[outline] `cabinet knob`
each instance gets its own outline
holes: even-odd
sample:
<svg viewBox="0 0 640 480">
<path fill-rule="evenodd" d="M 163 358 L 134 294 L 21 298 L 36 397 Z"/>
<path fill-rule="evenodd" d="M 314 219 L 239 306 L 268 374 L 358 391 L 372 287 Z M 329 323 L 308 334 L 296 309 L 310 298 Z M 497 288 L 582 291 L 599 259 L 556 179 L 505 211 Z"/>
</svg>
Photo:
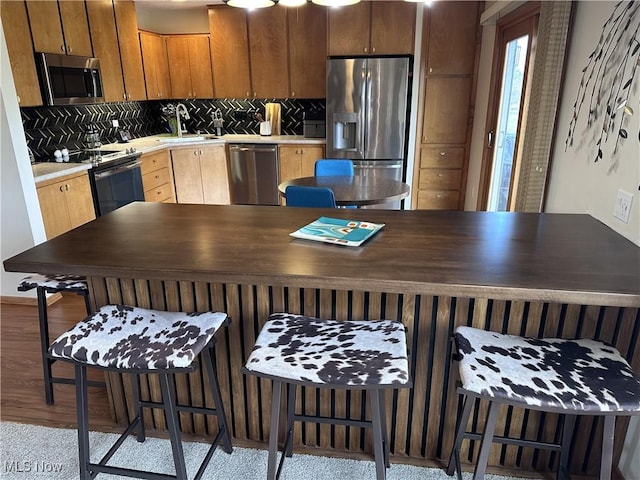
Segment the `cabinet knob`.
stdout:
<svg viewBox="0 0 640 480">
<path fill-rule="evenodd" d="M 368 53 L 368 48 L 366 47 L 364 47 L 363 51 L 365 52 L 363 53 Z"/>
<path fill-rule="evenodd" d="M 122 95 L 124 100 L 128 99 L 127 98 L 127 94 L 126 93 L 122 93 L 124 94 Z"/>
<path fill-rule="evenodd" d="M 292 91 L 291 94 L 292 97 L 295 97 L 295 92 Z"/>
<path fill-rule="evenodd" d="M 446 154 L 446 152 L 445 151 L 441 151 L 440 153 L 439 151 L 440 156 L 445 156 Z"/>
<path fill-rule="evenodd" d="M 196 156 L 198 155 L 198 151 L 196 150 L 195 149 L 193 153 L 195 157 Z"/>
<path fill-rule="evenodd" d="M 61 51 L 64 53 L 66 53 L 65 45 L 63 43 L 61 46 Z"/>
<path fill-rule="evenodd" d="M 71 46 L 67 46 L 67 51 L 68 53 L 72 53 L 72 49 Z"/>
<path fill-rule="evenodd" d="M 376 48 L 374 47 L 372 47 L 372 53 L 375 53 L 376 52 Z"/>
<path fill-rule="evenodd" d="M 64 192 L 64 190 L 65 186 L 63 185 L 60 186 L 60 191 L 63 192 Z"/>
<path fill-rule="evenodd" d="M 20 101 L 20 97 L 18 94 L 17 99 L 18 103 L 20 103 L 21 99 Z"/>
</svg>

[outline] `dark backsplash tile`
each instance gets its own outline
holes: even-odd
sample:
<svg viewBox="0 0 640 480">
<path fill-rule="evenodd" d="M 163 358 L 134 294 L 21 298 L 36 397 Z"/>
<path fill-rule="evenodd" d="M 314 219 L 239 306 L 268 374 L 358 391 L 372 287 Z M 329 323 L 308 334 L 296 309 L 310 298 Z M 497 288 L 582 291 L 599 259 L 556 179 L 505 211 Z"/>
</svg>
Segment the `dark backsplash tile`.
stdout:
<svg viewBox="0 0 640 480">
<path fill-rule="evenodd" d="M 65 147 L 72 151 L 84 148 L 83 141 L 85 129 L 88 124 L 96 124 L 101 133 L 102 143 L 112 143 L 116 141 L 116 132 L 120 129 L 129 130 L 134 138 L 169 132 L 168 124 L 162 119 L 161 108 L 170 103 L 176 104 L 177 100 L 132 102 L 52 107 L 27 107 L 21 109 L 22 120 L 28 145 L 37 157 L 51 157 L 54 150 Z M 215 99 L 213 100 L 180 100 L 188 109 L 191 119 L 183 122 L 188 131 L 215 134 L 211 116 L 217 109 L 221 110 L 224 121 L 223 133 L 236 134 L 259 134 L 259 127 L 254 113 L 259 112 L 264 116 L 265 104 L 272 102 L 281 104 L 282 135 L 303 135 L 303 111 L 325 111 L 325 99 Z M 119 128 L 112 127 L 112 120 L 119 120 Z"/>
</svg>

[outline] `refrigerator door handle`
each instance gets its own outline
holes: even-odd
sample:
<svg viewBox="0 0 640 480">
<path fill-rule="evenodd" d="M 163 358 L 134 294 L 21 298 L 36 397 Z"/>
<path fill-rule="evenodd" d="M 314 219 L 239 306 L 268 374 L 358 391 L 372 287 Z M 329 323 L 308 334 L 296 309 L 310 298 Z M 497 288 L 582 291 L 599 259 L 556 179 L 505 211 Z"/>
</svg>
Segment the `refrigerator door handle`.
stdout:
<svg viewBox="0 0 640 480">
<path fill-rule="evenodd" d="M 360 116 L 360 136 L 358 144 L 358 150 L 361 158 L 366 159 L 365 155 L 366 149 L 367 127 L 369 119 L 367 118 L 369 114 L 371 106 L 366 102 L 371 99 L 371 84 L 370 71 L 367 65 L 363 67 L 363 73 L 362 73 L 364 88 L 362 88 L 362 96 L 361 100 L 362 110 Z"/>
</svg>

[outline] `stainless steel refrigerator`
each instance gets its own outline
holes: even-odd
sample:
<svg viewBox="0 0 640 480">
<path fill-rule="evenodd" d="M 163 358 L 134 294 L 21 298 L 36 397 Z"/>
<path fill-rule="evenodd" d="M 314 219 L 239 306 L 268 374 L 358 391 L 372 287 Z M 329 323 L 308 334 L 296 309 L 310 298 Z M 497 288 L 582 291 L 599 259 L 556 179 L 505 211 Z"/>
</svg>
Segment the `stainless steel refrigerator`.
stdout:
<svg viewBox="0 0 640 480">
<path fill-rule="evenodd" d="M 405 179 L 410 97 L 411 58 L 407 56 L 392 57 L 328 58 L 327 65 L 326 128 L 327 132 L 326 158 L 348 158 L 353 160 L 356 174 L 379 175 L 399 180 Z M 398 208 L 399 203 L 392 207 Z"/>
</svg>

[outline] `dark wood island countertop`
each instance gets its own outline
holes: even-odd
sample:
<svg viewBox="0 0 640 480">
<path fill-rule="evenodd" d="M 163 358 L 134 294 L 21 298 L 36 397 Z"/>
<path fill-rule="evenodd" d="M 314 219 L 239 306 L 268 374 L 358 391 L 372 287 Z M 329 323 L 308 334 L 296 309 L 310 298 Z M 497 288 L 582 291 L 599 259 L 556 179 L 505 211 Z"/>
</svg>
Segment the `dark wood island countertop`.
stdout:
<svg viewBox="0 0 640 480">
<path fill-rule="evenodd" d="M 94 308 L 113 302 L 171 311 L 225 310 L 233 321 L 216 345 L 216 365 L 235 443 L 265 449 L 269 431 L 271 381 L 242 376 L 241 369 L 268 314 L 279 311 L 346 320 L 385 318 L 402 322 L 406 326 L 413 388 L 386 392 L 392 461 L 428 466 L 445 465 L 452 447 L 459 401 L 456 394 L 457 368 L 451 364 L 451 334 L 458 324 L 504 333 L 537 337 L 594 338 L 615 345 L 635 370 L 640 372 L 640 248 L 588 215 L 422 211 L 398 211 L 133 203 L 4 261 L 6 271 L 87 275 Z M 309 424 L 294 431 L 294 449 L 305 452 L 371 457 L 371 435 L 359 428 Z M 323 215 L 385 224 L 384 228 L 360 247 L 347 247 L 291 238 L 289 234 Z M 297 409 L 311 415 L 366 416 L 364 393 L 332 391 L 301 387 Z M 578 424 L 572 448 L 571 473 L 597 479 L 601 442 L 598 419 L 584 417 Z M 550 442 L 559 436 L 561 422 L 555 413 L 544 416 L 515 409 L 500 419 L 496 430 Z M 557 460 L 548 452 L 509 446 L 493 449 L 488 464 L 497 472 L 547 471 Z M 126 425 L 130 419 L 132 388 L 128 376 L 112 373 L 105 375 L 115 422 Z M 201 375 L 197 372 L 176 377 L 178 402 L 196 407 L 206 401 Z M 182 431 L 206 437 L 213 431 L 203 415 L 181 413 Z M 629 418 L 617 419 L 613 463 L 619 462 Z M 159 387 L 152 376 L 143 376 L 142 397 L 158 399 Z M 460 455 L 468 470 L 478 454 L 466 441 Z M 471 412 L 477 429 L 482 430 L 487 406 L 480 404 Z M 163 415 L 144 417 L 148 428 L 165 429 Z"/>
</svg>

